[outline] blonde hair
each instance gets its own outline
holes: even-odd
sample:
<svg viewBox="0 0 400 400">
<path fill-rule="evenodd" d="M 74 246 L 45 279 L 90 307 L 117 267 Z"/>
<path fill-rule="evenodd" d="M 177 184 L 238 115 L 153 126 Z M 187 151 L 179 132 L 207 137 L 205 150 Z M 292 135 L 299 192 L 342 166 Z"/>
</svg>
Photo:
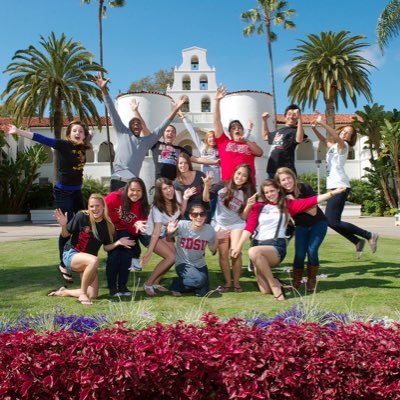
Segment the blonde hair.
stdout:
<svg viewBox="0 0 400 400">
<path fill-rule="evenodd" d="M 101 194 L 96 193 L 92 193 L 94 194 L 91 194 L 88 200 L 88 205 L 91 199 L 96 200 L 97 200 L 101 202 L 104 208 L 103 215 L 103 219 L 106 221 L 108 233 L 109 234 L 110 242 L 114 242 L 114 237 L 115 229 L 114 225 L 110 218 L 108 213 L 108 209 L 104 198 Z M 93 215 L 90 211 L 89 208 L 86 212 L 89 217 L 92 232 L 97 240 L 100 240 L 97 229 L 96 224 L 96 222 Z"/>
<path fill-rule="evenodd" d="M 208 143 L 208 139 L 210 136 L 214 136 L 214 140 L 215 138 L 215 132 L 212 130 L 211 130 L 205 134 L 204 141 L 205 147 L 205 151 L 207 151 L 209 150 L 211 146 Z M 216 146 L 212 147 L 215 148 L 216 148 Z"/>
<path fill-rule="evenodd" d="M 296 175 L 293 170 L 287 167 L 281 167 L 276 170 L 276 172 L 274 178 L 279 184 L 280 186 L 280 179 L 279 175 L 281 174 L 285 174 L 289 175 L 293 178 L 294 184 L 292 193 L 294 198 L 298 198 L 300 194 L 300 190 Z M 282 189 L 286 192 L 285 188 Z"/>
</svg>

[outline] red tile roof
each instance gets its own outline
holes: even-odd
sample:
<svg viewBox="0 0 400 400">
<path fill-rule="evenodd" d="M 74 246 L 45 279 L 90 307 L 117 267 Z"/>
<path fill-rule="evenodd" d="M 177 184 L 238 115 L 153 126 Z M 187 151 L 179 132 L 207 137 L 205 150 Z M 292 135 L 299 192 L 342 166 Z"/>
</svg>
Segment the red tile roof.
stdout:
<svg viewBox="0 0 400 400">
<path fill-rule="evenodd" d="M 48 127 L 50 126 L 48 117 L 40 118 L 34 116 L 31 120 L 29 125 L 27 126 L 27 122 L 21 124 L 22 126 L 29 127 Z M 348 124 L 352 122 L 354 118 L 360 118 L 355 114 L 336 114 L 335 118 L 336 124 Z M 313 118 L 313 114 L 303 114 L 303 123 L 308 124 L 312 122 Z M 12 123 L 12 119 L 0 117 L 0 126 L 6 124 Z M 277 123 L 284 123 L 284 114 L 277 114 Z M 68 118 L 64 118 L 64 126 L 67 126 L 71 122 Z M 105 117 L 101 117 L 102 126 L 105 126 Z M 109 126 L 113 126 L 112 125 L 111 121 L 109 117 Z"/>
</svg>

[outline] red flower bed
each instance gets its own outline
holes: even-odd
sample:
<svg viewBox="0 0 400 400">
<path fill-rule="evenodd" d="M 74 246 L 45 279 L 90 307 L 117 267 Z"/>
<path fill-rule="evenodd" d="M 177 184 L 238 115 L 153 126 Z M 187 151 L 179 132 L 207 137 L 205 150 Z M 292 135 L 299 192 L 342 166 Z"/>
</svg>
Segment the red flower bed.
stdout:
<svg viewBox="0 0 400 400">
<path fill-rule="evenodd" d="M 335 330 L 316 324 L 287 325 L 276 321 L 267 329 L 249 326 L 235 318 L 223 323 L 216 317 L 208 315 L 204 317 L 204 326 L 187 325 L 182 322 L 172 325 L 157 324 L 141 331 L 133 331 L 120 327 L 110 330 L 103 330 L 90 335 L 64 331 L 39 334 L 32 331 L 0 335 L 0 399 L 6 399 L 205 399 L 383 399 L 400 399 L 400 334 L 397 326 L 387 328 L 359 323 L 351 325 L 338 325 Z"/>
</svg>

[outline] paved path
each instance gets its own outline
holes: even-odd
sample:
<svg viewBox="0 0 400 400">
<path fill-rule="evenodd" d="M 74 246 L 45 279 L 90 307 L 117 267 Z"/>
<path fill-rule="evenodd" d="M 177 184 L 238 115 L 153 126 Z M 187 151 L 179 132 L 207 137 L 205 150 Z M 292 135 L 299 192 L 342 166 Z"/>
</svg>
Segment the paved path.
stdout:
<svg viewBox="0 0 400 400">
<path fill-rule="evenodd" d="M 7 241 L 25 239 L 56 237 L 59 235 L 60 229 L 57 224 L 33 224 L 29 222 L 5 224 L 0 225 L 0 242 Z M 400 226 L 395 226 L 395 221 L 394 217 L 348 217 L 344 220 L 355 224 L 369 231 L 375 232 L 384 237 L 396 238 L 400 239 Z M 335 233 L 331 229 L 327 233 Z"/>
</svg>

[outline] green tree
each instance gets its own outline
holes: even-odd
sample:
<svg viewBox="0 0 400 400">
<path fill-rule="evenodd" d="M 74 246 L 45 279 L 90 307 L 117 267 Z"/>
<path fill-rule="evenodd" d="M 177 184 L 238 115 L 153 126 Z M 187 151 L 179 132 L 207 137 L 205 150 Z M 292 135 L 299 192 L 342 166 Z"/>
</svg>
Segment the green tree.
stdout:
<svg viewBox="0 0 400 400">
<path fill-rule="evenodd" d="M 382 192 L 386 202 L 389 206 L 393 208 L 395 203 L 395 199 L 390 187 L 390 182 L 392 181 L 391 172 L 391 159 L 382 155 L 382 137 L 381 130 L 385 119 L 388 115 L 383 106 L 375 103 L 373 106 L 366 105 L 362 111 L 356 111 L 356 113 L 360 118 L 354 120 L 353 125 L 362 136 L 366 136 L 368 139 L 366 143 L 368 147 L 370 155 L 370 161 L 372 168 L 368 168 L 368 179 L 378 184 L 375 186 L 375 190 L 379 190 Z"/>
<path fill-rule="evenodd" d="M 35 114 L 42 118 L 48 109 L 50 113 L 50 123 L 54 130 L 55 137 L 60 139 L 62 130 L 64 115 L 72 120 L 74 115 L 78 115 L 83 120 L 89 122 L 93 120 L 101 127 L 100 117 L 97 112 L 93 99 L 102 100 L 101 91 L 94 85 L 95 73 L 105 71 L 102 67 L 93 61 L 93 55 L 89 52 L 78 42 L 66 38 L 63 33 L 58 39 L 53 32 L 47 39 L 41 36 L 40 43 L 44 50 L 31 46 L 24 50 L 18 50 L 13 57 L 13 62 L 9 64 L 5 72 L 12 76 L 2 94 L 2 98 L 6 97 L 4 107 L 12 109 L 12 117 L 17 125 L 26 117 L 29 121 Z"/>
<path fill-rule="evenodd" d="M 267 50 L 270 67 L 270 77 L 273 100 L 273 108 L 275 116 L 275 126 L 276 124 L 276 115 L 277 113 L 276 106 L 273 59 L 272 48 L 272 43 L 277 40 L 277 35 L 271 29 L 271 24 L 282 25 L 284 29 L 293 29 L 297 26 L 293 22 L 287 19 L 296 13 L 294 9 L 286 9 L 287 5 L 287 1 L 269 0 L 257 0 L 258 7 L 249 10 L 241 14 L 241 19 L 249 25 L 243 29 L 243 33 L 245 37 L 249 37 L 255 32 L 260 35 L 265 33 L 267 38 Z"/>
<path fill-rule="evenodd" d="M 169 69 L 161 69 L 153 74 L 146 76 L 139 80 L 132 82 L 128 90 L 132 92 L 144 91 L 155 92 L 166 93 L 167 87 L 172 85 L 174 81 L 174 72 L 173 67 Z"/>
<path fill-rule="evenodd" d="M 341 99 L 346 108 L 348 96 L 356 107 L 357 103 L 357 95 L 363 94 L 368 101 L 372 101 L 369 78 L 369 69 L 374 67 L 371 62 L 360 55 L 360 51 L 369 45 L 361 41 L 365 36 L 350 36 L 348 31 L 335 32 L 320 32 L 320 35 L 312 34 L 308 35 L 308 41 L 300 40 L 301 44 L 292 50 L 299 55 L 292 59 L 297 63 L 291 70 L 285 81 L 291 79 L 288 95 L 294 103 L 299 103 L 301 107 L 308 105 L 314 109 L 321 93 L 326 106 L 325 113 L 328 125 L 335 127 L 335 113 L 338 106 L 338 100 Z"/>
<path fill-rule="evenodd" d="M 104 0 L 93 0 L 94 1 L 98 1 L 98 16 L 99 38 L 99 47 L 100 65 L 104 67 L 103 52 L 103 25 L 102 20 L 106 17 L 107 13 L 107 9 Z M 109 129 L 108 116 L 107 108 L 105 106 L 106 126 L 106 131 L 108 147 L 110 164 L 110 170 L 112 174 L 112 168 L 113 156 L 111 148 L 110 133 Z M 106 3 L 111 7 L 123 7 L 125 4 L 125 0 L 108 0 Z M 81 0 L 81 4 L 91 4 L 92 0 Z"/>
<path fill-rule="evenodd" d="M 391 0 L 386 6 L 383 10 L 378 19 L 378 22 L 376 30 L 378 44 L 383 54 L 383 52 L 385 47 L 387 47 L 390 40 L 391 39 L 399 35 L 400 31 L 400 0 Z"/>
</svg>

